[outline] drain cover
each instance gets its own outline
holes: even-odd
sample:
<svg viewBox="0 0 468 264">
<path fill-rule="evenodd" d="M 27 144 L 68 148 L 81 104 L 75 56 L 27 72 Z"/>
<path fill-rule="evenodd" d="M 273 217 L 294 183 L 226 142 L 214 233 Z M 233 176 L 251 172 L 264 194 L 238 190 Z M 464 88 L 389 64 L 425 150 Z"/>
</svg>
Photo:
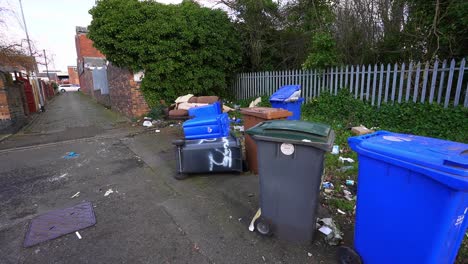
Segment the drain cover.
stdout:
<svg viewBox="0 0 468 264">
<path fill-rule="evenodd" d="M 29 247 L 42 242 L 49 240 L 92 226 L 96 223 L 96 219 L 94 213 L 92 204 L 89 202 L 85 202 L 69 208 L 52 211 L 36 217 L 32 219 L 24 242 L 24 247 Z"/>
</svg>

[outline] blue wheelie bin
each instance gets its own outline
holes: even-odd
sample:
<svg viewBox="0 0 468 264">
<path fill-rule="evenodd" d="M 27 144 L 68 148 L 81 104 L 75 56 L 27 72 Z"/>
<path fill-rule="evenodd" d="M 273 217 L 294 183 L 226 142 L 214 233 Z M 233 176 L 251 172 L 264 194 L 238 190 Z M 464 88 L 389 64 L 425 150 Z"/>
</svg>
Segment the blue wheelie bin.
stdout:
<svg viewBox="0 0 468 264">
<path fill-rule="evenodd" d="M 279 88 L 270 98 L 270 102 L 273 108 L 279 108 L 287 110 L 293 113 L 293 115 L 286 118 L 289 120 L 301 120 L 301 105 L 305 98 L 295 98 L 298 100 L 290 100 L 293 95 L 297 92 L 300 93 L 301 87 L 300 85 L 286 85 Z"/>
<path fill-rule="evenodd" d="M 393 263 L 453 263 L 467 228 L 468 220 L 468 145 L 460 143 L 412 135 L 392 133 L 387 131 L 379 131 L 375 133 L 349 138 L 350 147 L 359 154 L 359 183 L 357 199 L 354 247 L 364 263 Z"/>
</svg>

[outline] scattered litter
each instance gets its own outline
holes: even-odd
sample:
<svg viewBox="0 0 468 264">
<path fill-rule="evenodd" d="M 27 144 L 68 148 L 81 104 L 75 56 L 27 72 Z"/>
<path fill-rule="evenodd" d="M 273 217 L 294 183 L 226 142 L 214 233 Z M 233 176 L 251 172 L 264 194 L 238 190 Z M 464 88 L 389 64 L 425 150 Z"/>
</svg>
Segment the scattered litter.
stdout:
<svg viewBox="0 0 468 264">
<path fill-rule="evenodd" d="M 337 209 L 338 213 L 343 214 L 341 215 L 345 215 L 347 214 L 343 211 L 339 209 Z"/>
<path fill-rule="evenodd" d="M 346 185 L 351 186 L 353 186 L 355 184 L 354 180 L 346 180 Z"/>
<path fill-rule="evenodd" d="M 151 121 L 147 120 L 146 119 L 143 123 L 143 126 L 146 127 L 152 127 L 153 125 Z"/>
<path fill-rule="evenodd" d="M 162 131 L 158 130 L 155 130 L 156 133 L 160 133 Z"/>
<path fill-rule="evenodd" d="M 265 262 L 266 260 L 264 256 L 262 256 L 263 261 Z"/>
<path fill-rule="evenodd" d="M 235 131 L 236 130 L 237 130 L 241 132 L 244 132 L 244 126 L 235 126 L 233 127 Z"/>
<path fill-rule="evenodd" d="M 261 97 L 258 97 L 249 104 L 249 108 L 256 107 L 260 102 L 261 104 Z"/>
<path fill-rule="evenodd" d="M 35 252 L 35 254 L 38 254 L 40 251 L 40 249 L 36 249 Z"/>
<path fill-rule="evenodd" d="M 81 241 L 82 237 L 78 231 L 75 232 L 75 233 L 79 240 L 80 239 Z"/>
<path fill-rule="evenodd" d="M 173 124 L 168 125 L 171 127 L 172 127 L 175 125 Z"/>
<path fill-rule="evenodd" d="M 350 158 L 343 158 L 341 155 L 339 158 L 339 162 L 340 160 L 343 164 L 346 160 L 346 162 L 352 163 L 356 162 L 352 159 Z"/>
<path fill-rule="evenodd" d="M 351 132 L 356 135 L 362 135 L 372 133 L 374 132 L 373 128 L 369 129 L 366 127 L 362 125 L 356 127 L 352 127 Z"/>
<path fill-rule="evenodd" d="M 239 223 L 242 219 L 243 218 L 238 218 Z"/>
<path fill-rule="evenodd" d="M 250 193 L 246 196 L 251 197 L 255 196 L 255 194 L 254 193 Z"/>
<path fill-rule="evenodd" d="M 353 169 L 353 166 L 346 166 L 339 168 L 338 171 L 341 172 L 345 172 L 349 170 Z"/>
<path fill-rule="evenodd" d="M 331 231 L 327 236 L 326 234 L 325 241 L 330 245 L 338 245 L 342 239 L 342 235 L 340 231 L 337 227 L 332 218 L 319 218 L 317 222 L 320 226 L 319 231 L 320 231 L 325 234 L 325 233 L 320 230 L 322 227 L 327 227 L 332 230 Z M 323 230 L 327 230 L 328 229 L 321 229 Z"/>
<path fill-rule="evenodd" d="M 65 156 L 64 157 L 65 159 L 69 159 L 76 158 L 80 156 L 81 155 L 74 152 L 67 152 Z"/>
<path fill-rule="evenodd" d="M 71 198 L 74 198 L 79 196 L 80 192 L 75 193 L 73 196 L 69 197 Z"/>
<path fill-rule="evenodd" d="M 308 252 L 307 255 L 310 257 L 312 257 L 312 253 Z"/>
<path fill-rule="evenodd" d="M 352 194 L 351 192 L 347 190 L 343 190 L 344 196 L 348 201 L 352 201 L 353 199 Z"/>
<path fill-rule="evenodd" d="M 302 142 L 304 142 L 308 143 L 313 142 L 311 140 L 307 139 L 303 139 Z"/>
<path fill-rule="evenodd" d="M 104 195 L 105 197 L 109 195 L 114 192 L 112 189 L 109 189 L 109 191 L 108 189 Z"/>
<path fill-rule="evenodd" d="M 322 186 L 323 186 L 324 189 L 334 189 L 334 187 L 333 183 L 329 182 L 323 182 Z"/>
<path fill-rule="evenodd" d="M 255 225 L 254 227 L 255 222 L 261 215 L 261 208 L 259 208 L 251 221 L 248 230 L 249 228 L 249 231 L 253 232 L 255 229 Z"/>
<path fill-rule="evenodd" d="M 322 233 L 326 235 L 327 237 L 331 232 L 332 234 L 333 230 L 327 226 L 321 226 L 318 230 Z"/>
<path fill-rule="evenodd" d="M 221 108 L 223 108 L 223 112 L 226 113 L 230 112 L 231 111 L 232 111 L 236 110 L 226 105 L 222 105 L 224 106 Z"/>
<path fill-rule="evenodd" d="M 339 146 L 338 145 L 334 145 L 332 149 L 332 152 L 330 152 L 334 155 L 340 154 L 339 153 Z"/>
<path fill-rule="evenodd" d="M 193 249 L 197 251 L 201 250 L 200 249 L 198 245 L 196 244 L 194 244 Z"/>
<path fill-rule="evenodd" d="M 60 176 L 49 179 L 50 182 L 58 181 L 59 180 L 65 178 L 68 174 L 69 173 L 65 173 L 61 175 Z"/>
<path fill-rule="evenodd" d="M 152 120 L 152 118 L 148 117 L 144 117 L 144 120 Z"/>
<path fill-rule="evenodd" d="M 324 189 L 324 192 L 328 194 L 332 193 L 334 191 L 331 189 Z"/>
<path fill-rule="evenodd" d="M 232 216 L 229 216 L 230 219 L 232 219 Z"/>
</svg>

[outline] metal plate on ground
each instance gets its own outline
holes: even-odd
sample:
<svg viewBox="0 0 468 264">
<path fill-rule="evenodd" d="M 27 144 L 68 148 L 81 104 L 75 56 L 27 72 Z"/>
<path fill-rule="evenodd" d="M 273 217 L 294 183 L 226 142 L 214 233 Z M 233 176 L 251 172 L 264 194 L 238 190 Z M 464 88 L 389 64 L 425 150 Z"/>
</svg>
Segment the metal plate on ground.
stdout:
<svg viewBox="0 0 468 264">
<path fill-rule="evenodd" d="M 69 208 L 52 211 L 36 217 L 32 219 L 25 237 L 24 246 L 29 247 L 48 240 L 54 239 L 63 235 L 67 234 L 92 226 L 96 224 L 96 220 L 91 202 L 85 202 Z"/>
</svg>

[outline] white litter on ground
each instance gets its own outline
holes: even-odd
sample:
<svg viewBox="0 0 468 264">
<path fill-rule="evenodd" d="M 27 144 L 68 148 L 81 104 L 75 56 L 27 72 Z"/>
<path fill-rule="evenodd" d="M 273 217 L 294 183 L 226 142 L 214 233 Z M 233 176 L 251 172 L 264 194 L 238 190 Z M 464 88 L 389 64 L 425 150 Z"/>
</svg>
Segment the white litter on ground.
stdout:
<svg viewBox="0 0 468 264">
<path fill-rule="evenodd" d="M 75 233 L 79 240 L 80 239 L 81 241 L 82 237 L 78 231 L 75 232 Z"/>
<path fill-rule="evenodd" d="M 74 198 L 79 196 L 80 192 L 75 193 L 73 196 L 69 197 L 71 198 Z"/>
<path fill-rule="evenodd" d="M 345 215 L 347 214 L 343 211 L 339 209 L 337 209 L 338 213 Z"/>
<path fill-rule="evenodd" d="M 356 162 L 352 159 L 350 158 L 343 158 L 341 155 L 339 158 L 339 162 L 340 160 L 343 164 L 346 160 L 346 162 L 352 163 Z"/>
<path fill-rule="evenodd" d="M 112 189 L 109 189 L 109 191 L 108 189 L 104 195 L 105 197 L 109 195 L 114 192 Z"/>
</svg>

